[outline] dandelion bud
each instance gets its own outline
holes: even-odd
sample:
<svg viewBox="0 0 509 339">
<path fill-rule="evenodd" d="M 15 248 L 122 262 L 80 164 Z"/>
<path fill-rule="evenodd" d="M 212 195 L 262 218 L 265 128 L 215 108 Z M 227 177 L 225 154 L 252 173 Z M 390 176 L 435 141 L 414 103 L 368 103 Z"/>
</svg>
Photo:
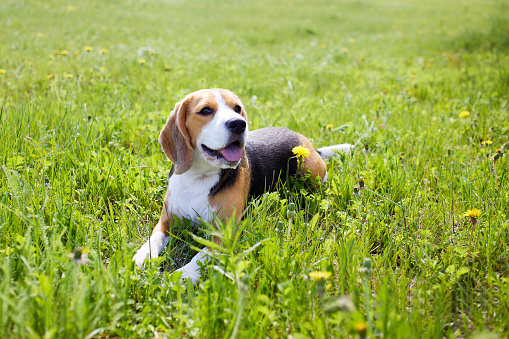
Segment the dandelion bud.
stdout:
<svg viewBox="0 0 509 339">
<path fill-rule="evenodd" d="M 370 258 L 366 258 L 363 260 L 362 267 L 363 267 L 367 269 L 371 270 L 372 266 L 372 263 Z"/>
<path fill-rule="evenodd" d="M 287 216 L 288 218 L 292 218 L 296 216 L 296 211 L 295 204 L 293 203 L 289 203 L 287 212 Z"/>
<path fill-rule="evenodd" d="M 371 275 L 372 266 L 371 259 L 369 258 L 365 258 L 363 261 L 361 268 L 361 271 L 368 277 L 372 276 Z"/>
</svg>

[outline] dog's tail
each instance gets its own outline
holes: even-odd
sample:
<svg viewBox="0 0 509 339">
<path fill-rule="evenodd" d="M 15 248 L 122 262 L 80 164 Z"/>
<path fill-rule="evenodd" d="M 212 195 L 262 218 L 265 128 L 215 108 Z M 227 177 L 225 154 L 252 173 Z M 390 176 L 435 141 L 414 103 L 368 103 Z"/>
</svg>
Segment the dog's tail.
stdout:
<svg viewBox="0 0 509 339">
<path fill-rule="evenodd" d="M 328 146 L 316 149 L 316 150 L 320 155 L 322 159 L 327 159 L 336 156 L 338 156 L 338 152 L 350 152 L 353 147 L 353 145 L 349 144 L 340 144 L 336 145 Z"/>
</svg>

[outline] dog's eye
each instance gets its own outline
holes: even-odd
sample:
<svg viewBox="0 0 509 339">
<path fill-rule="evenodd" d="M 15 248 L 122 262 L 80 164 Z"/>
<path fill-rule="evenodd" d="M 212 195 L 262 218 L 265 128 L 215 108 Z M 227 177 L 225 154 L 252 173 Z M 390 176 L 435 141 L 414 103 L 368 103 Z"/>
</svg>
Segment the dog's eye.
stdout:
<svg viewBox="0 0 509 339">
<path fill-rule="evenodd" d="M 234 111 L 237 113 L 241 113 L 241 107 L 238 105 L 237 104 L 234 108 Z"/>
<path fill-rule="evenodd" d="M 199 110 L 198 114 L 203 115 L 208 115 L 212 113 L 213 112 L 211 108 L 207 107 L 203 108 L 200 112 Z"/>
</svg>

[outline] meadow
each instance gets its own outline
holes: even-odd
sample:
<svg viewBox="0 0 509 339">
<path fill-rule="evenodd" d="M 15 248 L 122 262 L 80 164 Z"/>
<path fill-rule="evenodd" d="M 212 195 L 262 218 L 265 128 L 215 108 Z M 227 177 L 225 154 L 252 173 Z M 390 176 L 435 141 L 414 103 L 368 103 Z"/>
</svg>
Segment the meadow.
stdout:
<svg viewBox="0 0 509 339">
<path fill-rule="evenodd" d="M 1 0 L 0 11 L 0 338 L 237 338 L 448 337 L 505 338 L 509 336 L 509 156 L 509 3 L 502 0 L 419 0 L 253 1 L 239 0 L 45 1 Z M 194 90 L 214 87 L 231 89 L 244 101 L 251 129 L 272 126 L 288 127 L 309 137 L 317 147 L 340 143 L 355 143 L 355 150 L 328 161 L 328 183 L 319 189 L 309 189 L 301 178 L 292 185 L 250 201 L 242 222 L 220 222 L 195 228 L 184 222 L 174 231 L 167 250 L 141 271 L 130 260 L 158 220 L 171 164 L 162 152 L 156 139 L 175 103 Z M 182 283 L 173 271 L 209 242 L 212 234 L 222 239 L 199 284 Z"/>
</svg>

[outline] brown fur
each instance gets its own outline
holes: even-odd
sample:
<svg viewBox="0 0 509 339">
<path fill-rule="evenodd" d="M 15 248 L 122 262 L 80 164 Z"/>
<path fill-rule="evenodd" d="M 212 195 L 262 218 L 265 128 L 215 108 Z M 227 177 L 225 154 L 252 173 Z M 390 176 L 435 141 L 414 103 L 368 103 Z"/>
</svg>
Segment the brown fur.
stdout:
<svg viewBox="0 0 509 339">
<path fill-rule="evenodd" d="M 214 114 L 204 116 L 197 113 L 207 106 L 215 112 L 218 108 L 214 93 L 208 90 L 201 90 L 190 94 L 176 104 L 160 134 L 159 139 L 162 149 L 175 166 L 175 174 L 182 174 L 191 168 L 194 158 L 194 149 L 196 145 L 196 140 L 204 126 L 213 119 Z M 239 181 L 231 187 L 220 192 L 209 199 L 211 207 L 215 207 L 218 211 L 217 216 L 221 219 L 229 219 L 235 211 L 237 220 L 239 220 L 248 198 L 250 179 L 248 160 L 244 152 L 239 167 Z M 174 222 L 174 216 L 170 215 L 167 210 L 166 202 L 170 194 L 169 186 L 165 196 L 159 221 L 152 232 L 160 231 L 168 235 L 170 223 Z M 229 91 L 220 88 L 219 92 L 228 106 L 233 109 L 237 104 L 242 108 L 241 115 L 247 119 L 247 115 L 239 98 Z"/>
<path fill-rule="evenodd" d="M 220 191 L 215 195 L 210 197 L 209 201 L 212 208 L 216 208 L 218 212 L 216 214 L 218 218 L 228 220 L 235 214 L 237 221 L 240 221 L 241 214 L 245 207 L 248 197 L 251 177 L 248 167 L 239 166 L 239 173 L 236 182 L 231 186 Z"/>
<path fill-rule="evenodd" d="M 153 233 L 158 231 L 163 233 L 167 236 L 169 236 L 168 232 L 169 230 L 169 216 L 167 208 L 166 203 L 171 193 L 169 187 L 168 188 L 164 197 L 162 209 L 159 221 L 153 230 Z"/>
<path fill-rule="evenodd" d="M 320 177 L 322 181 L 325 177 L 327 171 L 326 164 L 320 156 L 315 150 L 311 142 L 304 136 L 300 135 L 300 139 L 301 145 L 305 147 L 310 151 L 310 155 L 304 159 L 304 166 L 300 169 L 303 176 L 307 171 L 309 169 L 312 178 Z"/>
<path fill-rule="evenodd" d="M 160 133 L 159 140 L 163 150 L 165 153 L 175 166 L 175 173 L 180 174 L 185 172 L 191 168 L 194 158 L 194 153 L 189 134 L 185 125 L 187 112 L 187 106 L 189 101 L 187 96 L 183 101 L 176 104 L 174 109 L 170 114 L 165 125 Z"/>
<path fill-rule="evenodd" d="M 177 103 L 167 120 L 166 124 L 161 131 L 159 139 L 163 150 L 175 166 L 175 174 L 182 174 L 191 168 L 194 160 L 194 149 L 196 145 L 196 140 L 204 126 L 213 118 L 214 114 L 204 116 L 197 113 L 207 106 L 215 112 L 218 108 L 214 93 L 207 90 L 201 90 L 186 96 L 181 102 Z M 217 209 L 217 218 L 227 220 L 234 216 L 239 221 L 246 204 L 250 188 L 251 175 L 247 157 L 244 151 L 238 170 L 237 181 L 231 186 L 220 191 L 209 198 L 210 208 Z M 326 173 L 326 165 L 309 140 L 301 135 L 300 144 L 310 150 L 310 156 L 304 159 L 304 165 L 301 169 L 301 174 L 305 174 L 309 168 L 312 178 L 319 177 L 323 179 Z M 175 222 L 175 217 L 168 214 L 166 203 L 171 193 L 169 186 L 166 192 L 159 222 L 154 228 L 153 232 L 161 231 L 167 236 L 170 224 Z M 242 109 L 241 114 L 247 121 L 247 115 L 239 98 L 230 91 L 219 89 L 220 93 L 228 106 L 233 109 L 238 104 Z M 213 241 L 219 242 L 218 238 Z"/>
</svg>

